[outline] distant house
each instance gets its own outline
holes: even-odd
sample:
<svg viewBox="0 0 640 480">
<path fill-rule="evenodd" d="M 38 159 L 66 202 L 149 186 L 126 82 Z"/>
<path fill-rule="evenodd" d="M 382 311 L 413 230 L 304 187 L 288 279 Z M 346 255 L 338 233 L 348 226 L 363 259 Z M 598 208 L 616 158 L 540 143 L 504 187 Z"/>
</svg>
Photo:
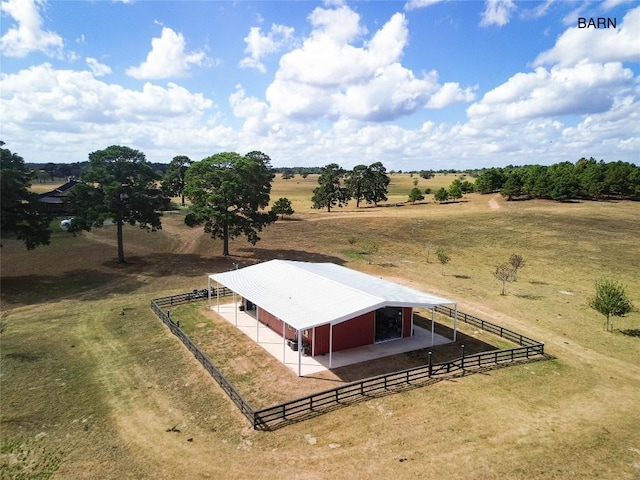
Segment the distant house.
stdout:
<svg viewBox="0 0 640 480">
<path fill-rule="evenodd" d="M 457 309 L 457 302 L 407 287 L 331 263 L 315 263 L 279 260 L 272 260 L 259 264 L 209 276 L 209 292 L 213 284 L 226 287 L 241 297 L 238 308 L 250 314 L 279 335 L 293 348 L 302 345 L 300 349 L 305 355 L 316 356 L 367 345 L 413 336 L 413 310 L 418 307 L 431 309 L 433 313 L 438 305 L 448 305 Z"/>
<path fill-rule="evenodd" d="M 44 210 L 47 212 L 58 215 L 66 215 L 71 213 L 69 206 L 67 202 L 67 197 L 71 191 L 79 182 L 78 180 L 72 179 L 69 181 L 52 191 L 40 194 L 39 199 L 40 202 L 44 203 Z"/>
</svg>

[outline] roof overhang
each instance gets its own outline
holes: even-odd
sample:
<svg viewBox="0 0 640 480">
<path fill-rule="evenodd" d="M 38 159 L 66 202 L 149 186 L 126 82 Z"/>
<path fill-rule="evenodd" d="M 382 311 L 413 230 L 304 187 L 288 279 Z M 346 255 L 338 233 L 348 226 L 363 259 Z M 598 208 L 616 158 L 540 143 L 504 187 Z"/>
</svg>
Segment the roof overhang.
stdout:
<svg viewBox="0 0 640 480">
<path fill-rule="evenodd" d="M 315 263 L 279 260 L 273 260 L 236 270 L 210 275 L 210 279 L 228 288 L 249 301 L 279 318 L 292 327 L 299 330 L 307 329 L 326 324 L 337 324 L 358 316 L 387 306 L 400 307 L 422 307 L 431 309 L 438 305 L 456 305 L 454 301 L 391 282 L 331 263 Z"/>
</svg>

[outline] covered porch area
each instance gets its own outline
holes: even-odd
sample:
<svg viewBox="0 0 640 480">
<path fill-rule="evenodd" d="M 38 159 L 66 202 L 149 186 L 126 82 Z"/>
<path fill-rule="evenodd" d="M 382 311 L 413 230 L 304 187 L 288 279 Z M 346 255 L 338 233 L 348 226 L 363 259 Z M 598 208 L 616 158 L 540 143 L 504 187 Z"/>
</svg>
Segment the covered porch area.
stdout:
<svg viewBox="0 0 640 480">
<path fill-rule="evenodd" d="M 313 357 L 302 355 L 301 350 L 295 351 L 288 346 L 285 338 L 257 320 L 255 316 L 240 310 L 240 303 L 235 301 L 230 303 L 218 303 L 211 305 L 211 309 L 228 322 L 233 325 L 298 376 L 307 376 L 323 371 L 372 360 L 388 356 L 452 342 L 453 340 L 414 325 L 414 336 L 364 346 Z"/>
</svg>

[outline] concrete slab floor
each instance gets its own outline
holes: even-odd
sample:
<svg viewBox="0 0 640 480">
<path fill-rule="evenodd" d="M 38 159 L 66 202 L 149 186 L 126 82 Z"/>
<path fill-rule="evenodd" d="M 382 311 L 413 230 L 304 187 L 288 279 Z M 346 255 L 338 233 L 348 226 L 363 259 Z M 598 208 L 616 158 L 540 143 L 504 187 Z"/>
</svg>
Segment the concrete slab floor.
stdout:
<svg viewBox="0 0 640 480">
<path fill-rule="evenodd" d="M 278 334 L 245 312 L 239 310 L 239 303 L 225 303 L 218 306 L 212 305 L 211 310 L 218 313 L 221 317 L 233 325 L 291 370 L 294 374 L 302 376 L 314 374 L 319 372 L 396 354 L 403 353 L 428 347 L 452 342 L 452 340 L 437 334 L 432 337 L 431 332 L 420 327 L 414 325 L 414 335 L 410 337 L 359 347 L 314 357 L 302 355 L 288 347 L 282 336 Z"/>
</svg>

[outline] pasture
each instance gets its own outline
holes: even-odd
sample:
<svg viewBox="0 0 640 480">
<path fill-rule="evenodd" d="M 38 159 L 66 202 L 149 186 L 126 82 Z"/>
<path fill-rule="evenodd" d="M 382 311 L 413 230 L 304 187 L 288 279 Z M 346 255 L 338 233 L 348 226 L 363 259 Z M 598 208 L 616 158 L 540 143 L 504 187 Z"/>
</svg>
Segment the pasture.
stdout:
<svg viewBox="0 0 640 480">
<path fill-rule="evenodd" d="M 438 205 L 428 196 L 428 204 L 355 209 L 355 204 L 328 213 L 309 209 L 317 176 L 284 180 L 276 176 L 271 198 L 290 197 L 296 214 L 265 229 L 255 248 L 241 238 L 231 242 L 231 258 L 220 258 L 221 242 L 183 224 L 183 214 L 165 215 L 161 232 L 148 233 L 132 227 L 125 229 L 125 266 L 116 264 L 115 230 L 109 226 L 75 237 L 56 230 L 50 246 L 27 252 L 21 244 L 4 240 L 2 250 L 1 408 L 2 476 L 17 467 L 20 445 L 30 449 L 23 466 L 55 471 L 53 478 L 119 479 L 124 478 L 290 478 L 294 479 L 367 478 L 545 479 L 562 478 L 635 479 L 640 475 L 640 362 L 640 312 L 614 321 L 614 333 L 603 332 L 601 316 L 587 306 L 595 278 L 607 276 L 623 282 L 636 307 L 640 307 L 640 207 L 634 202 L 506 202 L 499 196 L 468 195 L 461 202 Z M 206 274 L 273 258 L 340 262 L 344 265 L 460 301 L 460 309 L 544 341 L 552 359 L 455 378 L 426 387 L 368 401 L 272 432 L 255 432 L 190 354 L 151 313 L 149 299 L 206 287 Z M 526 264 L 503 297 L 492 271 L 513 253 L 523 254 Z M 248 375 L 258 358 L 238 340 L 231 350 L 237 376 Z M 407 175 L 392 175 L 389 203 L 405 201 L 414 180 Z M 455 175 L 419 180 L 419 188 L 447 186 Z M 452 258 L 443 275 L 432 251 L 443 247 Z M 185 321 L 196 330 L 201 312 L 194 308 L 185 310 Z M 378 248 L 371 256 L 362 255 L 362 245 L 374 243 Z M 329 389 L 336 383 L 329 376 L 323 380 Z M 209 332 L 214 349 L 216 332 Z"/>
</svg>

